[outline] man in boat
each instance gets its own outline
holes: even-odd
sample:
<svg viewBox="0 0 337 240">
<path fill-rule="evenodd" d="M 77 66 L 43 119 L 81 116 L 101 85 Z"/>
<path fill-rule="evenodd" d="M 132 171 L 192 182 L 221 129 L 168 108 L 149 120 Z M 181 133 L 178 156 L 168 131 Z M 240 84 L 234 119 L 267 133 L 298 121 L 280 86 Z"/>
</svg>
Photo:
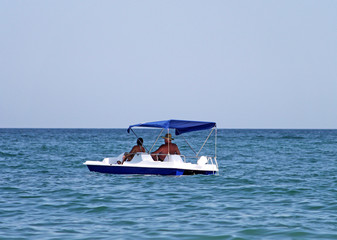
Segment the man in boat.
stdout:
<svg viewBox="0 0 337 240">
<path fill-rule="evenodd" d="M 137 145 L 133 146 L 133 147 L 130 152 L 126 152 L 123 157 L 122 162 L 121 161 L 117 161 L 118 164 L 122 164 L 126 161 L 131 161 L 136 153 L 141 152 L 145 152 L 145 148 L 143 146 L 143 140 L 142 138 L 138 138 L 137 141 Z"/>
<path fill-rule="evenodd" d="M 165 140 L 165 144 L 161 145 L 157 150 L 151 153 L 152 158 L 156 161 L 164 161 L 165 158 L 167 154 L 176 154 L 180 155 L 180 153 L 179 149 L 177 145 L 171 142 L 173 140 L 174 140 L 171 135 L 171 134 L 167 133 L 164 137 L 161 137 Z"/>
</svg>

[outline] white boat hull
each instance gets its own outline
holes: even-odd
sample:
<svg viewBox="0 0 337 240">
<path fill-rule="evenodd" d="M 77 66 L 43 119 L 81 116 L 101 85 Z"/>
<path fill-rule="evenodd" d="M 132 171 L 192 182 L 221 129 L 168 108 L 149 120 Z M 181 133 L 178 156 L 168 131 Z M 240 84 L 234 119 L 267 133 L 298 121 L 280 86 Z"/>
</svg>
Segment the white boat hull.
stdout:
<svg viewBox="0 0 337 240">
<path fill-rule="evenodd" d="M 187 163 L 183 161 L 180 155 L 168 155 L 163 162 L 159 161 L 154 161 L 149 153 L 137 153 L 134 157 L 130 162 L 126 161 L 123 165 L 118 164 L 117 161 L 121 161 L 123 154 L 115 158 L 106 158 L 102 161 L 87 161 L 84 163 L 89 169 L 91 171 L 103 173 L 118 174 L 124 174 L 167 175 L 191 175 L 200 174 L 209 175 L 218 173 L 218 168 L 215 159 L 208 158 L 204 156 L 199 158 L 197 164 Z"/>
</svg>

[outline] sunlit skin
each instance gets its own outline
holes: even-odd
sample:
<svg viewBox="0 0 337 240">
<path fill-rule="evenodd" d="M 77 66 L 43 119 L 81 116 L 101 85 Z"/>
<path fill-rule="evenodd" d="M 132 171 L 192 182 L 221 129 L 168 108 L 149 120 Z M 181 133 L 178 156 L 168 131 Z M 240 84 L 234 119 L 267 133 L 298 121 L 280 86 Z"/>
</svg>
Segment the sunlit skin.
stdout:
<svg viewBox="0 0 337 240">
<path fill-rule="evenodd" d="M 166 155 L 156 155 L 159 154 L 176 154 L 180 155 L 180 153 L 179 149 L 177 145 L 171 142 L 171 139 L 167 138 L 164 139 L 165 143 L 166 144 L 161 145 L 158 149 L 151 154 L 152 158 L 156 161 L 162 161 L 165 159 Z"/>
<path fill-rule="evenodd" d="M 123 157 L 122 161 L 117 161 L 118 164 L 122 164 L 126 161 L 131 161 L 135 155 L 136 153 L 141 152 L 145 152 L 145 148 L 141 145 L 143 145 L 143 140 L 142 138 L 138 138 L 137 141 L 137 145 L 133 146 L 133 147 L 130 152 L 126 152 Z"/>
<path fill-rule="evenodd" d="M 128 153 L 125 153 L 123 157 L 122 163 L 124 163 L 126 161 L 131 161 L 133 158 L 135 154 L 136 153 L 141 152 L 145 152 L 145 151 L 144 147 L 136 145 L 131 149 L 132 150 Z"/>
</svg>

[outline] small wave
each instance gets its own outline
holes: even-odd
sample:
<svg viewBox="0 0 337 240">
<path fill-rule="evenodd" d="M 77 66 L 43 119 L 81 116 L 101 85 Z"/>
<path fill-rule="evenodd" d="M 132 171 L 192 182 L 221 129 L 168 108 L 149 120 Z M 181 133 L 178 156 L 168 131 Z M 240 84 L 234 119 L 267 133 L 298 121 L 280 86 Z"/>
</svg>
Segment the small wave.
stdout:
<svg viewBox="0 0 337 240">
<path fill-rule="evenodd" d="M 46 145 L 42 145 L 41 148 L 41 150 L 45 151 L 49 149 L 48 148 Z"/>
<path fill-rule="evenodd" d="M 288 135 L 286 136 L 282 136 L 281 139 L 295 139 L 293 140 L 306 139 L 304 137 L 298 136 L 292 136 Z"/>
<path fill-rule="evenodd" d="M 110 207 L 104 206 L 101 206 L 92 208 L 88 211 L 86 212 L 91 213 L 98 213 L 107 211 L 109 208 Z"/>
<path fill-rule="evenodd" d="M 18 155 L 16 154 L 14 154 L 3 152 L 0 151 L 0 157 L 14 157 Z"/>
</svg>

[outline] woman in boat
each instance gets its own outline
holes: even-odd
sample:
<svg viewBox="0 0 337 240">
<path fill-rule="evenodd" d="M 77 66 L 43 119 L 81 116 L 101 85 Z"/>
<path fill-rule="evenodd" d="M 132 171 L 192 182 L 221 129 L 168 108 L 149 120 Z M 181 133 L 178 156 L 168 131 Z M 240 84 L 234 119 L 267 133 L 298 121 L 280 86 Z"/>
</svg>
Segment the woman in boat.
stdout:
<svg viewBox="0 0 337 240">
<path fill-rule="evenodd" d="M 179 149 L 177 145 L 171 142 L 173 140 L 174 140 L 171 135 L 171 134 L 167 133 L 163 138 L 165 142 L 165 144 L 161 145 L 157 150 L 151 153 L 152 158 L 156 161 L 164 161 L 165 158 L 167 154 L 176 154 L 180 155 L 180 153 Z"/>
<path fill-rule="evenodd" d="M 138 138 L 137 141 L 137 145 L 133 146 L 133 147 L 130 152 L 126 152 L 123 157 L 122 162 L 121 161 L 117 161 L 118 164 L 122 164 L 126 161 L 131 161 L 136 153 L 141 152 L 145 152 L 145 148 L 143 146 L 143 140 L 142 138 Z"/>
</svg>

